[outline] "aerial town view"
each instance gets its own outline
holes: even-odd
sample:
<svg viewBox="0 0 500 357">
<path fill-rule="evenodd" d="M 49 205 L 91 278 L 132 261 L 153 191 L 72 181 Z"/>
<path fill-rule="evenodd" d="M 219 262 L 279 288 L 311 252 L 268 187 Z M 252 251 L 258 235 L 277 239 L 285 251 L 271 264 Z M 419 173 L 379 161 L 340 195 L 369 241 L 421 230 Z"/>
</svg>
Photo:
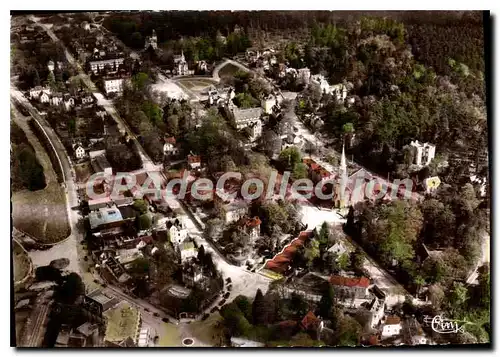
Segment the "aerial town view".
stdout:
<svg viewBox="0 0 500 357">
<path fill-rule="evenodd" d="M 490 164 L 486 78 L 489 74 L 490 13 L 476 11 L 172 11 L 10 12 L 10 118 L 12 347 L 140 347 L 357 347 L 490 346 Z"/>
</svg>

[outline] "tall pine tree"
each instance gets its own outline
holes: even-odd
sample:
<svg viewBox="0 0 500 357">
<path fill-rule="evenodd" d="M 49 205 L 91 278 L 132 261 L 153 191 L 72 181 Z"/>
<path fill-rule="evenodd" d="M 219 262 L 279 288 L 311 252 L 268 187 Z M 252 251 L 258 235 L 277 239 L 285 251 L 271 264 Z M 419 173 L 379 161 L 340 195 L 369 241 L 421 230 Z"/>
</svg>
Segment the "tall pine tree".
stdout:
<svg viewBox="0 0 500 357">
<path fill-rule="evenodd" d="M 266 318 L 266 301 L 261 290 L 259 288 L 256 293 L 256 295 L 252 305 L 252 314 L 253 322 L 255 325 L 259 325 L 267 323 Z"/>
</svg>

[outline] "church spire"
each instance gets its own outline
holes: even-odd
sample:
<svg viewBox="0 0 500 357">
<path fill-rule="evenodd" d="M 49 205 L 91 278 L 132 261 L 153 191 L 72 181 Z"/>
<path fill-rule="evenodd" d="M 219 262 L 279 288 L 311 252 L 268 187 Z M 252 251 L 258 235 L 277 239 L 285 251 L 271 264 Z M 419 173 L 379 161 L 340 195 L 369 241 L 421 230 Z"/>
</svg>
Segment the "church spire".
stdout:
<svg viewBox="0 0 500 357">
<path fill-rule="evenodd" d="M 342 148 L 342 153 L 340 165 L 340 170 L 344 172 L 342 173 L 346 173 L 347 172 L 346 161 L 345 151 L 344 142 Z"/>
</svg>

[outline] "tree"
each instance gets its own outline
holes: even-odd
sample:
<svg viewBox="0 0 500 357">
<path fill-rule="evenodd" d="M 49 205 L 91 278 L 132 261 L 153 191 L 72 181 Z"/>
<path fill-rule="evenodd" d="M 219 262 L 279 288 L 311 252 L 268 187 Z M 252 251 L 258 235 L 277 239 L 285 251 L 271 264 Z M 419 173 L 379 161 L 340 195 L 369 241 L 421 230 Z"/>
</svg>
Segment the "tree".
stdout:
<svg viewBox="0 0 500 357">
<path fill-rule="evenodd" d="M 334 292 L 333 288 L 330 283 L 323 293 L 319 303 L 319 315 L 324 319 L 329 319 L 331 315 L 333 304 L 334 306 Z"/>
<path fill-rule="evenodd" d="M 132 207 L 141 214 L 141 215 L 146 213 L 148 211 L 148 207 L 146 202 L 142 199 L 136 199 L 133 204 Z"/>
<path fill-rule="evenodd" d="M 251 321 L 252 320 L 252 305 L 246 296 L 240 295 L 238 295 L 233 301 L 238 307 L 241 311 L 247 320 Z"/>
<path fill-rule="evenodd" d="M 300 152 L 298 148 L 294 146 L 285 149 L 281 152 L 279 156 L 279 160 L 285 168 L 293 170 L 298 163 L 301 163 L 302 159 Z"/>
<path fill-rule="evenodd" d="M 435 307 L 438 311 L 441 307 L 441 306 L 445 300 L 445 294 L 443 288 L 438 284 L 434 284 L 429 286 L 429 298 L 431 302 L 433 307 Z"/>
<path fill-rule="evenodd" d="M 261 290 L 259 288 L 256 293 L 256 295 L 252 304 L 252 320 L 255 325 L 259 325 L 264 324 L 267 322 L 266 312 L 267 314 L 266 301 Z"/>
<path fill-rule="evenodd" d="M 203 245 L 202 244 L 198 250 L 197 257 L 197 258 L 199 262 L 204 262 L 205 260 L 205 249 Z"/>
<path fill-rule="evenodd" d="M 172 115 L 168 117 L 167 122 L 167 126 L 168 132 L 172 134 L 175 138 L 176 137 L 179 135 L 179 116 L 177 115 Z"/>
<path fill-rule="evenodd" d="M 133 76 L 131 81 L 134 89 L 141 92 L 145 89 L 147 84 L 149 80 L 149 78 L 148 74 L 143 72 L 139 72 Z"/>
<path fill-rule="evenodd" d="M 162 111 L 160 107 L 156 104 L 150 101 L 145 101 L 142 106 L 142 110 L 153 124 L 156 125 L 162 122 Z"/>
<path fill-rule="evenodd" d="M 335 330 L 333 345 L 338 346 L 355 346 L 359 345 L 359 340 L 362 332 L 362 328 L 360 324 L 353 318 L 349 316 L 342 316 L 337 318 L 335 325 L 334 332 Z"/>
<path fill-rule="evenodd" d="M 53 92 L 57 92 L 58 88 L 57 89 L 57 85 L 53 71 L 50 71 L 47 78 L 48 84 L 48 85 Z"/>
<path fill-rule="evenodd" d="M 152 222 L 151 217 L 149 216 L 150 215 L 146 213 L 141 215 L 140 215 L 138 219 L 138 225 L 140 230 L 146 230 L 150 228 L 151 228 Z"/>
<path fill-rule="evenodd" d="M 364 268 L 365 256 L 363 251 L 358 246 L 355 251 L 351 253 L 351 266 L 355 273 L 359 276 L 363 274 Z"/>
<path fill-rule="evenodd" d="M 308 177 L 308 169 L 306 165 L 302 163 L 297 163 L 293 169 L 292 175 L 293 179 L 297 180 L 299 179 L 303 179 Z"/>
<path fill-rule="evenodd" d="M 129 268 L 129 272 L 140 277 L 148 276 L 149 277 L 150 268 L 150 264 L 148 259 L 144 258 L 140 258 L 135 260 L 131 263 L 131 267 Z"/>
<path fill-rule="evenodd" d="M 338 259 L 338 265 L 340 269 L 345 271 L 349 269 L 350 262 L 350 258 L 348 254 L 346 253 L 344 253 L 340 255 Z"/>
<path fill-rule="evenodd" d="M 309 267 L 312 267 L 314 263 L 314 260 L 319 257 L 320 253 L 319 248 L 319 243 L 316 239 L 312 239 L 309 244 L 309 245 L 306 249 L 304 255 L 307 261 Z"/>
<path fill-rule="evenodd" d="M 64 282 L 56 288 L 56 300 L 62 303 L 67 304 L 71 304 L 75 303 L 77 299 L 85 294 L 85 286 L 80 276 L 76 273 L 70 273 L 68 276 L 64 277 Z"/>
<path fill-rule="evenodd" d="M 453 287 L 451 293 L 448 298 L 448 308 L 454 313 L 462 310 L 465 306 L 466 301 L 469 299 L 468 292 L 467 288 L 463 284 L 459 282 L 454 282 Z"/>
</svg>

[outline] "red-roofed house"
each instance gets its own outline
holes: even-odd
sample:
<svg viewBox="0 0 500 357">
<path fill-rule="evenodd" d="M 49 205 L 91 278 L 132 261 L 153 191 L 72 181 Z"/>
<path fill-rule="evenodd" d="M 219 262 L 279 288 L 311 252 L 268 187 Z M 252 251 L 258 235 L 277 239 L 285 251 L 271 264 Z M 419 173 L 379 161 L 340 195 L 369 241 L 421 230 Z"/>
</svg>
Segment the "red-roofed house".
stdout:
<svg viewBox="0 0 500 357">
<path fill-rule="evenodd" d="M 198 155 L 188 155 L 187 160 L 188 164 L 190 169 L 195 169 L 200 167 L 201 165 L 201 157 Z"/>
<path fill-rule="evenodd" d="M 169 137 L 165 139 L 165 143 L 163 147 L 164 155 L 168 156 L 171 155 L 176 155 L 178 154 L 178 150 L 176 146 L 176 141 L 175 137 Z"/>
<path fill-rule="evenodd" d="M 317 331 L 320 325 L 321 321 L 320 319 L 316 317 L 312 311 L 309 311 L 303 319 L 302 318 L 301 324 L 302 328 L 307 331 Z"/>
<path fill-rule="evenodd" d="M 303 245 L 312 235 L 312 231 L 305 231 L 300 233 L 298 237 L 291 242 L 290 244 L 283 248 L 283 250 L 272 259 L 267 261 L 264 268 L 273 271 L 277 273 L 282 274 L 288 271 L 291 262 L 295 254 L 299 247 Z"/>
<path fill-rule="evenodd" d="M 370 285 L 370 280 L 365 277 L 356 278 L 341 276 L 331 276 L 329 280 L 330 283 L 333 287 L 340 297 L 340 300 L 346 305 L 357 307 L 359 307 L 363 302 L 367 302 L 371 301 L 371 296 L 369 293 L 368 288 Z"/>
<path fill-rule="evenodd" d="M 255 217 L 250 219 L 248 219 L 245 223 L 245 230 L 249 235 L 251 240 L 254 241 L 258 239 L 260 235 L 260 226 L 262 222 L 258 216 Z"/>
</svg>

